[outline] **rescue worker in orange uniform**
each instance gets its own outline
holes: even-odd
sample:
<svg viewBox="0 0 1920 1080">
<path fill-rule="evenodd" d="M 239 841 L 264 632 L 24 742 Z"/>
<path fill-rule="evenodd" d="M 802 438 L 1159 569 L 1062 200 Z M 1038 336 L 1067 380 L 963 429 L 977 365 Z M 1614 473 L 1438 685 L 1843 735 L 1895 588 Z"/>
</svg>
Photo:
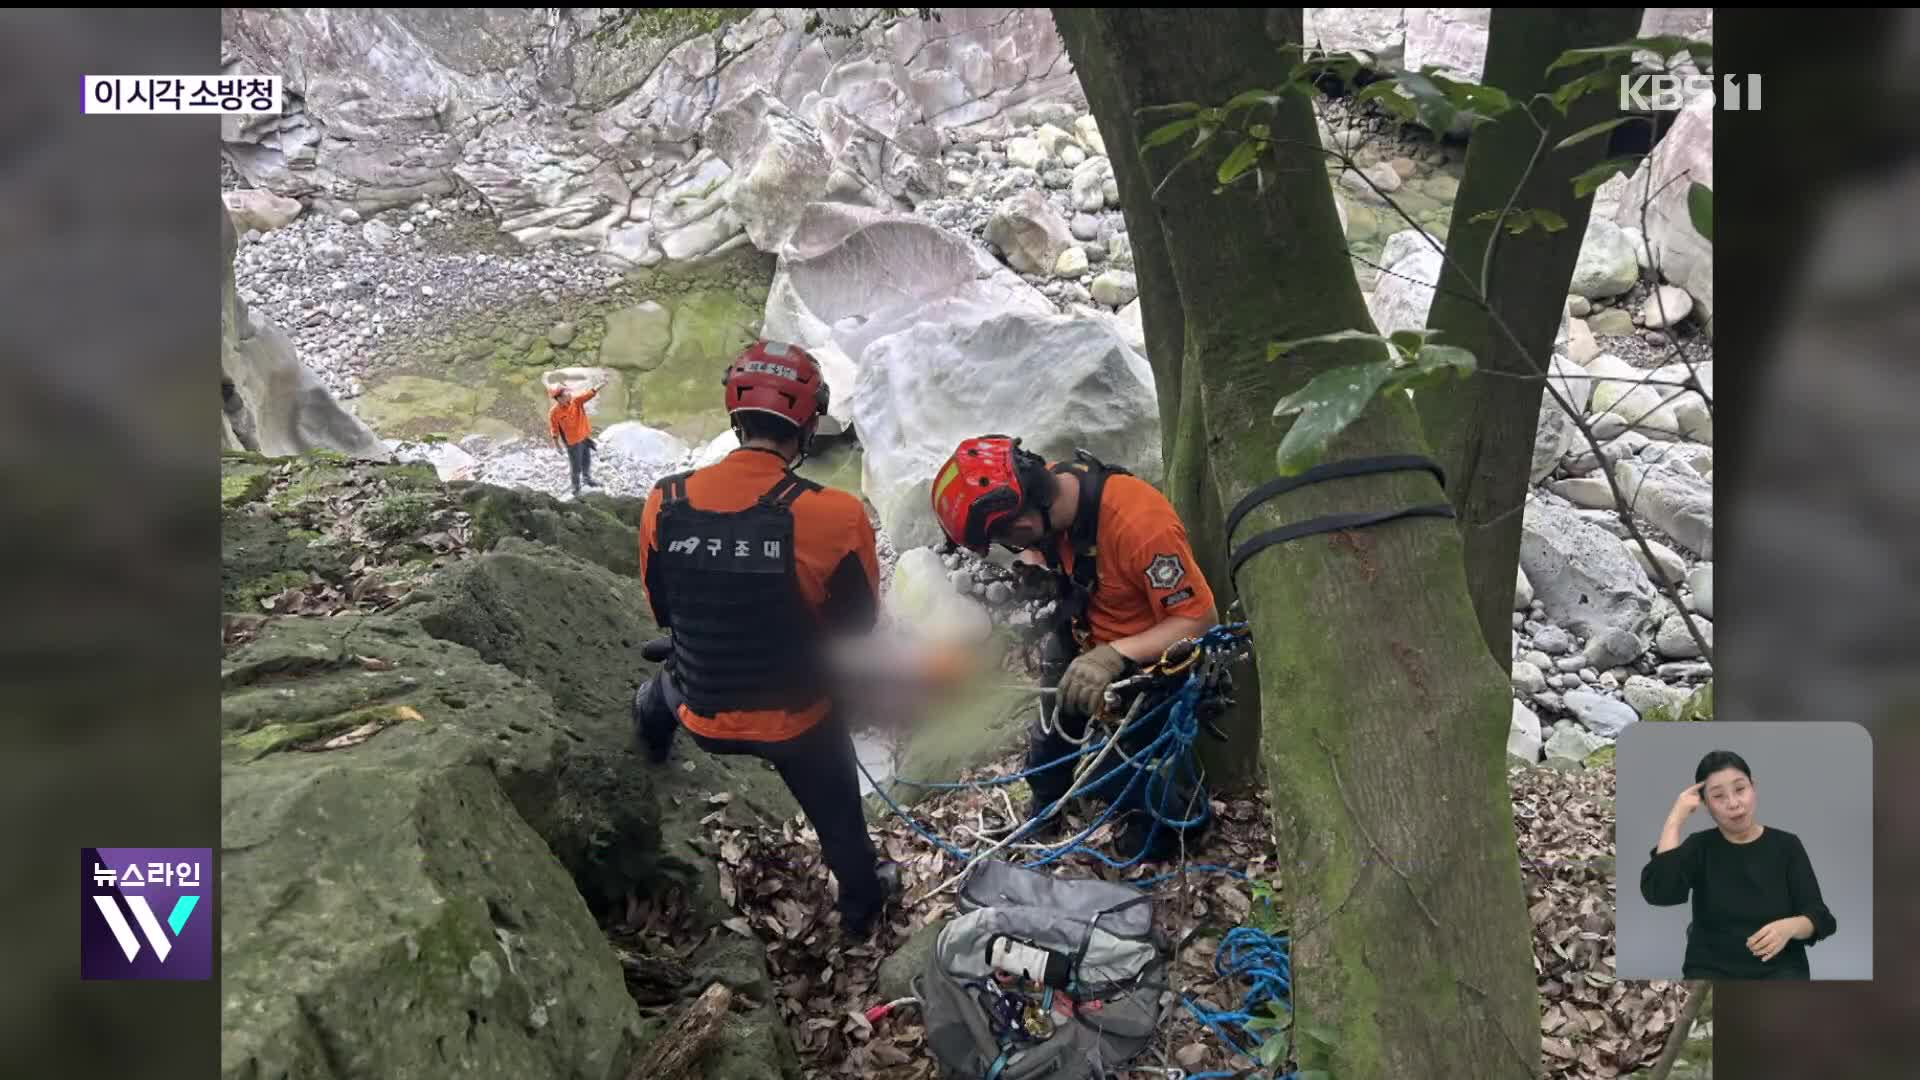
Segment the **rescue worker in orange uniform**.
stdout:
<svg viewBox="0 0 1920 1080">
<path fill-rule="evenodd" d="M 996 543 L 1016 553 L 1022 566 L 1051 577 L 1057 599 L 1053 630 L 1045 642 L 1042 683 L 1059 691 L 1042 699 L 1042 725 L 1031 736 L 1026 768 L 1032 770 L 1072 755 L 1109 687 L 1159 659 L 1171 644 L 1202 634 L 1218 622 L 1214 595 L 1196 562 L 1186 530 L 1169 501 L 1152 486 L 1120 467 L 1108 465 L 1081 451 L 1072 462 L 1049 463 L 1003 434 L 965 439 L 934 478 L 933 510 L 949 540 L 982 556 Z M 1120 855 L 1130 859 L 1147 847 L 1146 859 L 1165 859 L 1178 850 L 1179 830 L 1156 824 L 1146 809 L 1145 780 L 1122 797 L 1116 811 L 1126 823 L 1117 842 Z M 1078 759 L 1045 768 L 1027 779 L 1033 795 L 1025 816 L 1032 820 L 1068 793 Z M 1121 741 L 1129 752 L 1159 735 L 1159 724 L 1149 724 Z M 1121 796 L 1131 771 L 1123 770 L 1116 780 L 1087 790 Z M 1169 820 L 1188 820 L 1187 792 L 1175 791 Z M 1028 835 L 1058 835 L 1057 813 Z M 1116 758 L 1101 763 L 1095 776 L 1106 776 Z"/>
<path fill-rule="evenodd" d="M 653 763 L 665 763 L 678 726 L 710 753 L 753 755 L 773 764 L 818 834 L 826 863 L 838 882 L 841 925 L 851 936 L 866 937 L 899 881 L 897 865 L 878 860 L 868 836 L 850 731 L 836 710 L 829 678 L 829 641 L 836 636 L 864 634 L 877 624 L 879 571 L 874 528 L 858 498 L 802 478 L 792 471 L 810 449 L 830 395 L 817 361 L 796 345 L 760 340 L 731 363 L 724 376 L 725 406 L 742 445 L 718 463 L 660 480 L 645 504 L 640 532 L 640 570 L 656 622 L 670 631 L 671 651 L 664 668 L 635 695 L 635 725 Z"/>
<path fill-rule="evenodd" d="M 591 438 L 591 423 L 585 412 L 586 403 L 595 397 L 604 384 L 596 384 L 577 396 L 564 384 L 550 389 L 550 396 L 555 402 L 549 413 L 550 435 L 554 445 L 568 456 L 573 495 L 578 496 L 582 487 L 600 487 L 591 477 L 591 454 L 596 445 Z"/>
</svg>

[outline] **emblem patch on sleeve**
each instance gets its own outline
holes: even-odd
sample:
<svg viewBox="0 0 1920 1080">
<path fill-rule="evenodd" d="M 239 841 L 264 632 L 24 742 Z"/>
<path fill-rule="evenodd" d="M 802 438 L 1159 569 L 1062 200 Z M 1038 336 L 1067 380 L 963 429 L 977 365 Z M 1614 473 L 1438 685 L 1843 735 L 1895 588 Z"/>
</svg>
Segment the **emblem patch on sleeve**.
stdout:
<svg viewBox="0 0 1920 1080">
<path fill-rule="evenodd" d="M 1156 554 L 1145 571 L 1149 585 L 1155 589 L 1165 590 L 1175 588 L 1184 578 L 1186 572 L 1183 561 L 1177 554 Z"/>
</svg>

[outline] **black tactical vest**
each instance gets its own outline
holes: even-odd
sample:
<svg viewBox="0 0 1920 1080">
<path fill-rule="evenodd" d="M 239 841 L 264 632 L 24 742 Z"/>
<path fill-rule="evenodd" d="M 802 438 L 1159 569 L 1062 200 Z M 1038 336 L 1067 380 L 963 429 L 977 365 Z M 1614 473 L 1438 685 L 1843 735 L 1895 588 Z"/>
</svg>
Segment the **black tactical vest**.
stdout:
<svg viewBox="0 0 1920 1080">
<path fill-rule="evenodd" d="M 657 521 L 657 547 L 671 623 L 673 680 L 693 710 L 707 716 L 734 710 L 804 709 L 826 695 L 826 673 L 819 626 L 798 587 L 794 541 L 793 501 L 821 486 L 787 472 L 750 508 L 729 512 L 696 509 L 687 499 L 686 472 L 659 481 L 664 493 Z"/>
</svg>

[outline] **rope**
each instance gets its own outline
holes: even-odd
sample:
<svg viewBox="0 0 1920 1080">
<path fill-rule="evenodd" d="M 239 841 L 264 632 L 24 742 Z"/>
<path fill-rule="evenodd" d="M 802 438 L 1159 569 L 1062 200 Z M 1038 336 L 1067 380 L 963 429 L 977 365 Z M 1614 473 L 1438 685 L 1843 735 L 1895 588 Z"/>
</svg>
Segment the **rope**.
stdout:
<svg viewBox="0 0 1920 1080">
<path fill-rule="evenodd" d="M 1252 1053 L 1242 1047 L 1228 1027 L 1237 1025 L 1256 1049 L 1265 1042 L 1261 1036 L 1245 1029 L 1245 1025 L 1264 1012 L 1269 1003 L 1279 1003 L 1290 1009 L 1291 970 L 1288 937 L 1241 926 L 1229 932 L 1217 950 L 1214 961 L 1215 974 L 1225 978 L 1244 979 L 1250 984 L 1237 1010 L 1214 1010 L 1198 1004 L 1189 996 L 1183 995 L 1183 1003 L 1196 1019 L 1215 1033 L 1236 1054 L 1252 1057 Z M 1210 1074 L 1229 1077 L 1238 1074 Z"/>
</svg>

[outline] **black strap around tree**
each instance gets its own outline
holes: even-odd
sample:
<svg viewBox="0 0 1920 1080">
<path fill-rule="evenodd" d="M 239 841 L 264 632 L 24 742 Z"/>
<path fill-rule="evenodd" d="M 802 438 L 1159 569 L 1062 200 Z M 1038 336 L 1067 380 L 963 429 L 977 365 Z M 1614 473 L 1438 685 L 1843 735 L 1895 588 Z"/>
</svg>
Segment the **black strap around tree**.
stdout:
<svg viewBox="0 0 1920 1080">
<path fill-rule="evenodd" d="M 1332 479 L 1382 473 L 1417 470 L 1432 472 L 1445 490 L 1445 473 L 1439 464 L 1421 455 L 1391 455 L 1356 459 L 1322 464 L 1293 477 L 1284 477 L 1260 486 L 1240 500 L 1227 517 L 1224 535 L 1230 543 L 1235 530 L 1248 514 L 1269 500 L 1299 488 Z M 1230 556 L 1229 577 L 1237 583 L 1237 572 L 1250 557 L 1272 546 L 1307 536 L 1369 526 L 1407 517 L 1456 517 L 1452 503 L 1438 503 L 1386 511 L 1353 512 L 1323 516 L 1260 533 L 1235 549 Z"/>
</svg>

